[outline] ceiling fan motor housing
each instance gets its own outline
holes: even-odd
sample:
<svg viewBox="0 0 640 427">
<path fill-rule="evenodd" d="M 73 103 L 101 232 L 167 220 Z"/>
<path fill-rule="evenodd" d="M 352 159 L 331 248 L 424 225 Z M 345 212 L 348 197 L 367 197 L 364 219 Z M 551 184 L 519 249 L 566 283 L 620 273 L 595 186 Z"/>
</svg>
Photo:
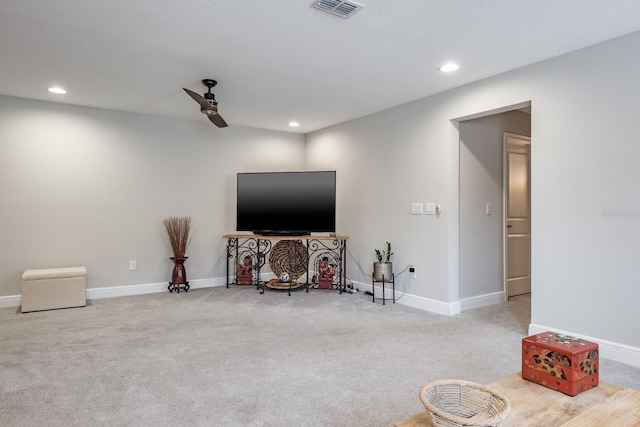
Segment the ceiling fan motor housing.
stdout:
<svg viewBox="0 0 640 427">
<path fill-rule="evenodd" d="M 201 113 L 205 114 L 213 124 L 220 128 L 228 126 L 222 117 L 218 114 L 217 105 L 218 104 L 215 99 L 215 95 L 211 93 L 211 88 L 217 85 L 217 81 L 210 79 L 203 79 L 202 81 L 203 85 L 207 87 L 208 91 L 201 96 L 197 93 L 185 88 L 183 88 L 191 98 L 195 100 L 201 106 Z"/>
<path fill-rule="evenodd" d="M 208 89 L 208 93 L 204 93 L 204 98 L 212 105 L 210 106 L 216 107 L 217 103 L 215 99 L 215 95 L 211 93 L 211 89 L 217 85 L 217 81 L 212 79 L 203 79 L 202 82 Z M 215 114 L 215 111 L 207 110 L 202 109 L 202 112 L 208 115 Z"/>
<path fill-rule="evenodd" d="M 215 97 L 214 94 L 209 93 L 205 93 L 204 98 L 208 101 L 212 108 L 211 109 L 207 109 L 203 107 L 201 110 L 202 113 L 206 115 L 213 115 L 217 114 L 217 104 L 219 104 L 215 101 Z"/>
<path fill-rule="evenodd" d="M 202 81 L 203 85 L 204 85 L 210 89 L 216 86 L 217 85 L 217 81 L 212 79 L 203 79 Z"/>
</svg>

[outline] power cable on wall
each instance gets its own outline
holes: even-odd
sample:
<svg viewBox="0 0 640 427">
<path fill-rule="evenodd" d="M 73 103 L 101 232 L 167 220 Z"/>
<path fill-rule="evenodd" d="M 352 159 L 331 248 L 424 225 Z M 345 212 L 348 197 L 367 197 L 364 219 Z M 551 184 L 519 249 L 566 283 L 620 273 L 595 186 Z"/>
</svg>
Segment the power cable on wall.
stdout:
<svg viewBox="0 0 640 427">
<path fill-rule="evenodd" d="M 347 246 L 347 253 L 352 260 L 358 267 L 362 274 L 366 276 L 371 277 L 372 272 L 366 272 L 359 262 L 356 259 L 350 251 Z M 396 274 L 395 273 L 395 278 L 397 278 L 407 271 L 407 270 L 415 266 L 409 264 Z M 406 286 L 405 289 L 400 296 L 396 298 L 396 302 L 400 300 L 406 293 Z M 347 277 L 347 282 L 350 283 L 350 286 L 353 290 L 353 281 Z"/>
</svg>

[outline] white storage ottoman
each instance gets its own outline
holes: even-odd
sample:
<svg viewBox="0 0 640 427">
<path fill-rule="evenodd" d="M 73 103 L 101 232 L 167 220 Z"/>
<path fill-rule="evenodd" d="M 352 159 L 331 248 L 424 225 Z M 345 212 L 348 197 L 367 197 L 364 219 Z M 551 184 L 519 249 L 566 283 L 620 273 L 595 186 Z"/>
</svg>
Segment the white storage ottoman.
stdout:
<svg viewBox="0 0 640 427">
<path fill-rule="evenodd" d="M 70 267 L 68 268 L 36 269 L 23 271 L 22 280 L 22 312 L 45 310 L 64 308 L 86 306 L 86 267 Z"/>
</svg>

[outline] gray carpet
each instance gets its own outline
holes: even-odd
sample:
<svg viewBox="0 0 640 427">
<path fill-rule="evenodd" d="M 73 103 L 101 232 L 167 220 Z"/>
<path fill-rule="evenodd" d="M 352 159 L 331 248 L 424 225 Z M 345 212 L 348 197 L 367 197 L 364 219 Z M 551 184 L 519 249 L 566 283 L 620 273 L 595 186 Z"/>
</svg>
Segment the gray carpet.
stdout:
<svg viewBox="0 0 640 427">
<path fill-rule="evenodd" d="M 167 293 L 95 300 L 83 308 L 21 314 L 15 309 L 0 309 L 0 424 L 10 426 L 386 426 L 423 409 L 418 397 L 420 386 L 434 379 L 457 378 L 483 383 L 490 383 L 520 370 L 521 338 L 527 335 L 530 298 L 522 296 L 504 304 L 472 310 L 453 317 L 439 316 L 397 304 L 375 304 L 364 294 L 339 294 L 333 291 L 294 292 L 292 296 L 272 291 L 260 296 L 253 287 L 200 289 L 178 294 Z M 640 389 L 640 369 L 601 359 L 601 380 Z"/>
</svg>

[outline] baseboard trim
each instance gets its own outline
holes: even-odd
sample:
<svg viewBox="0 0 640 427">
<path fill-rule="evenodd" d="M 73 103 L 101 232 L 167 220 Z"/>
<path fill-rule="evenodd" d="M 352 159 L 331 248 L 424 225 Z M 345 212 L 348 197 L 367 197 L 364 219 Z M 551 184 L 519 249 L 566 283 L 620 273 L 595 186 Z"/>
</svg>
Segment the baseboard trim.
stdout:
<svg viewBox="0 0 640 427">
<path fill-rule="evenodd" d="M 86 300 L 148 294 L 155 293 L 168 292 L 168 282 L 162 282 L 160 283 L 115 286 L 95 288 L 88 288 L 86 291 Z M 190 289 L 195 289 L 225 286 L 227 282 L 225 278 L 210 278 L 206 279 L 197 279 L 189 281 Z M 0 308 L 21 307 L 21 295 L 11 295 L 9 296 L 0 296 Z"/>
<path fill-rule="evenodd" d="M 492 293 L 466 298 L 449 303 L 415 295 L 406 293 L 396 302 L 412 307 L 447 316 L 453 316 L 459 314 L 463 311 L 500 303 L 504 301 L 504 291 L 501 291 Z M 371 292 L 372 288 L 371 284 L 360 282 L 354 282 L 354 288 Z M 386 287 L 386 298 L 392 298 L 392 294 L 388 287 Z M 382 294 L 381 286 L 376 286 L 376 294 Z M 395 297 L 399 296 L 397 289 Z"/>
<path fill-rule="evenodd" d="M 532 335 L 547 331 L 567 335 L 578 338 L 597 343 L 599 345 L 600 355 L 605 358 L 637 367 L 640 367 L 640 348 L 634 347 L 597 338 L 578 334 L 571 332 L 532 323 L 529 326 L 529 334 Z"/>
<path fill-rule="evenodd" d="M 459 301 L 448 303 L 411 294 L 401 294 L 396 288 L 396 295 L 397 303 L 442 315 L 451 316 L 456 315 L 461 313 L 461 305 Z M 359 282 L 353 282 L 353 286 L 361 291 L 372 291 L 372 285 L 367 283 Z M 385 286 L 385 298 L 392 299 L 392 290 Z M 376 296 L 382 295 L 382 288 L 381 285 L 376 287 Z"/>
<path fill-rule="evenodd" d="M 404 294 L 399 302 L 399 303 L 416 308 L 442 315 L 451 316 L 457 315 L 461 313 L 461 306 L 460 301 L 456 301 L 449 303 L 444 302 L 410 294 Z"/>
<path fill-rule="evenodd" d="M 168 291 L 168 282 L 157 283 L 119 286 L 96 288 L 91 288 L 87 289 L 87 300 L 96 299 L 107 298 L 137 295 L 166 292 Z M 213 287 L 226 285 L 226 280 L 223 278 L 210 278 L 208 279 L 201 279 L 189 280 L 190 289 L 196 289 Z"/>
<path fill-rule="evenodd" d="M 498 304 L 504 302 L 504 291 L 496 292 L 482 295 L 461 299 L 460 302 L 461 310 L 464 311 L 491 305 Z"/>
<path fill-rule="evenodd" d="M 4 308 L 17 307 L 21 306 L 21 295 L 10 295 L 8 296 L 0 296 L 0 308 Z"/>
</svg>

